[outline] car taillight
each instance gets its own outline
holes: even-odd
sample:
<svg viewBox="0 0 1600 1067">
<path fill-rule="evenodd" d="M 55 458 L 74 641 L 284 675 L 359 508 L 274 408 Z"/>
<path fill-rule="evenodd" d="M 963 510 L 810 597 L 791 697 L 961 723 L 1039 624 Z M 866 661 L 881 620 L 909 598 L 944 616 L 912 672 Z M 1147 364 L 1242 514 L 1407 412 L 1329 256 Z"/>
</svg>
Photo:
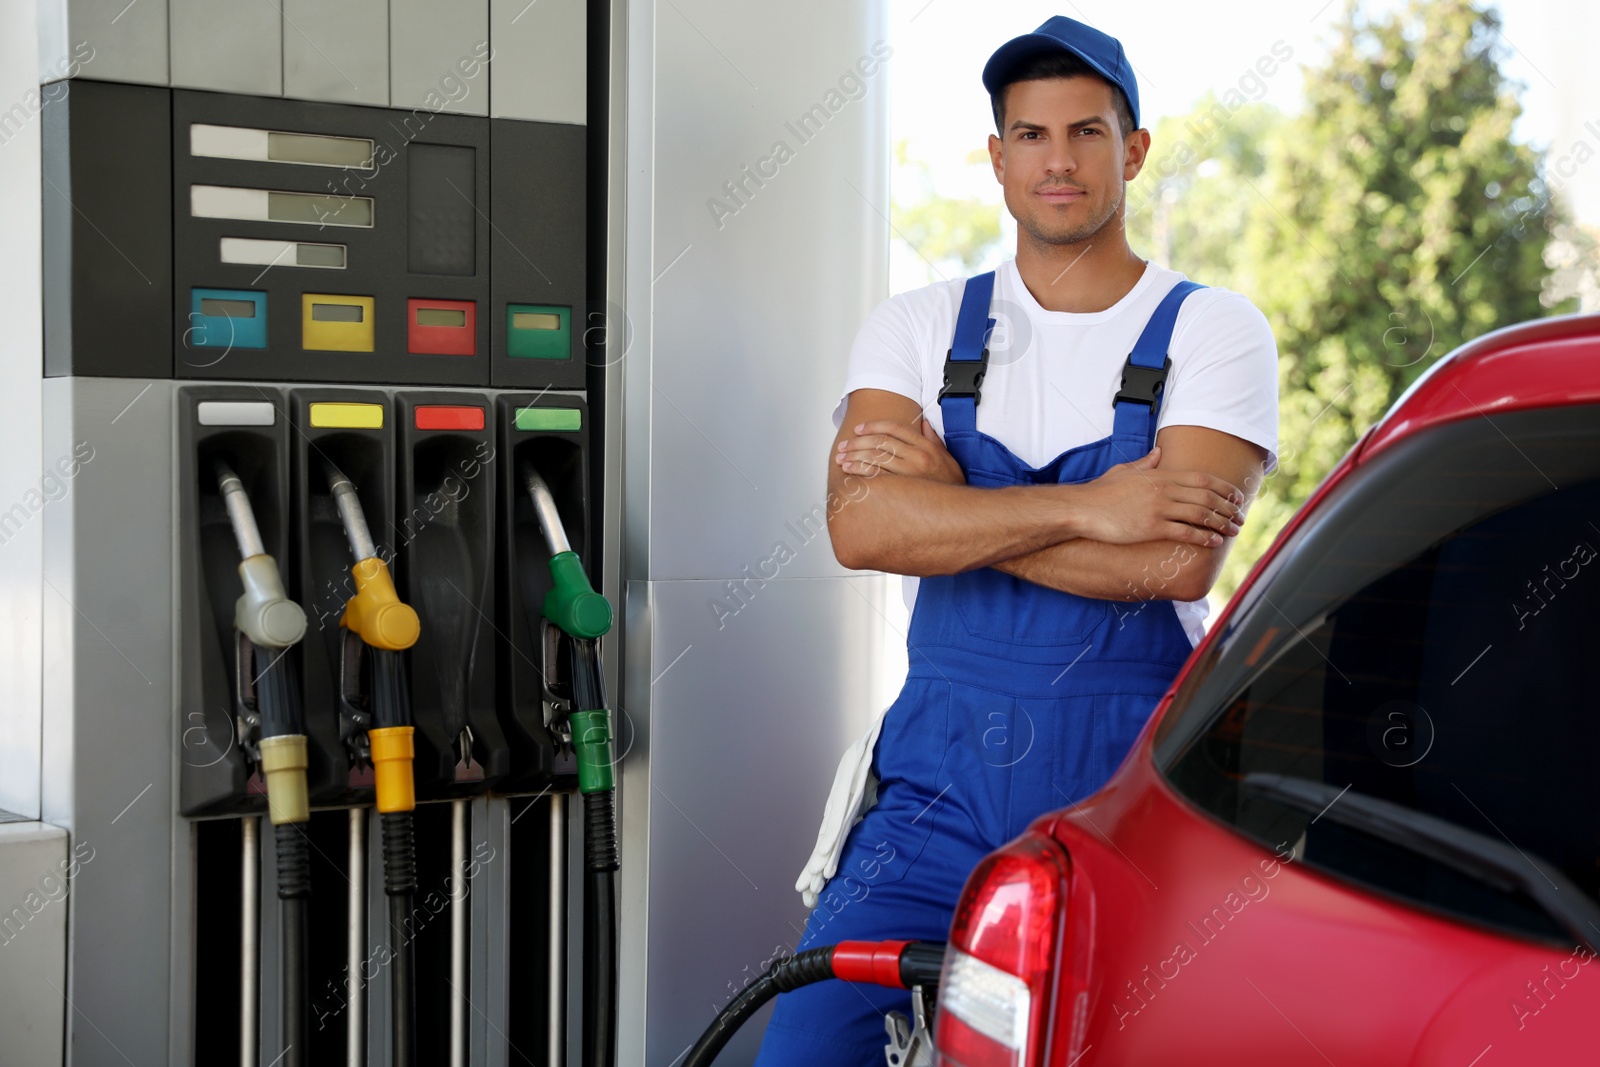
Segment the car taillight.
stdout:
<svg viewBox="0 0 1600 1067">
<path fill-rule="evenodd" d="M 1050 995 L 1065 916 L 1069 859 L 1055 841 L 1031 831 L 983 860 L 970 876 L 954 917 L 939 994 L 935 1031 L 935 1062 L 950 1067 L 1038 1067 L 1043 1062 Z"/>
</svg>

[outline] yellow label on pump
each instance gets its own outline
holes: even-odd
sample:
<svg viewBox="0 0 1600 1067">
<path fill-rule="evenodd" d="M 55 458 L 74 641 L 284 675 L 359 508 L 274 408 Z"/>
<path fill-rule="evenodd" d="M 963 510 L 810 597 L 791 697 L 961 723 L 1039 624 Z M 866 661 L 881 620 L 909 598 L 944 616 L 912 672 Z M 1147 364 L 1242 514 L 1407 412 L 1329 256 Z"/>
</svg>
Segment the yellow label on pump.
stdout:
<svg viewBox="0 0 1600 1067">
<path fill-rule="evenodd" d="M 381 429 L 384 423 L 384 408 L 382 404 L 318 402 L 310 404 L 310 422 L 313 427 L 324 428 L 364 428 Z"/>
<path fill-rule="evenodd" d="M 307 293 L 302 295 L 302 348 L 306 350 L 370 352 L 375 351 L 374 314 L 374 297 Z"/>
</svg>

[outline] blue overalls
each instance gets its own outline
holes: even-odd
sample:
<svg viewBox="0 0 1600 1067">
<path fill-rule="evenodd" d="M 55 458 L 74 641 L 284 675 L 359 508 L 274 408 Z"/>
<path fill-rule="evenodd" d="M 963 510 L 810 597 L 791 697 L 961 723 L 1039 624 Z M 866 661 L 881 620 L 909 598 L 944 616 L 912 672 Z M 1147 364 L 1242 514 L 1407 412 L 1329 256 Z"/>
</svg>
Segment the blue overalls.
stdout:
<svg viewBox="0 0 1600 1067">
<path fill-rule="evenodd" d="M 1112 775 L 1192 648 L 1169 601 L 1120 604 L 1068 594 L 985 568 L 921 580 L 908 635 L 908 680 L 883 720 L 871 767 L 879 783 L 876 803 L 849 833 L 836 872 L 810 916 L 798 952 L 844 940 L 911 939 L 945 941 L 965 878 L 983 857 L 1020 834 L 1037 816 L 1090 796 Z M 989 331 L 993 272 L 967 281 L 940 397 L 946 445 L 973 487 L 1090 482 L 1115 464 L 1138 459 L 1152 448 L 1171 335 L 1180 304 L 1199 285 L 1182 281 L 1162 300 L 1127 359 L 1110 437 L 1066 451 L 1041 468 L 1030 467 L 974 425 Z M 779 996 L 757 1060 L 758 1067 L 880 1067 L 887 1038 L 882 1015 L 893 1008 L 911 1014 L 908 992 L 829 981 Z"/>
</svg>

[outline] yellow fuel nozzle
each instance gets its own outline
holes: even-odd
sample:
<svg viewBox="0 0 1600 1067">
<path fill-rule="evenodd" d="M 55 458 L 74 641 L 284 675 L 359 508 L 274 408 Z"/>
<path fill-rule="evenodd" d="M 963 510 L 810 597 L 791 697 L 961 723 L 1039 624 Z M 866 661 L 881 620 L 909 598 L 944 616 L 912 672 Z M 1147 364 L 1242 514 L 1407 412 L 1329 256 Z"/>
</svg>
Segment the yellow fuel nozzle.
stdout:
<svg viewBox="0 0 1600 1067">
<path fill-rule="evenodd" d="M 420 620 L 414 609 L 400 601 L 388 568 L 382 560 L 375 556 L 358 561 L 351 570 L 357 591 L 347 602 L 340 624 L 358 634 L 367 646 L 392 651 L 402 651 L 414 645 L 420 634 Z"/>
</svg>

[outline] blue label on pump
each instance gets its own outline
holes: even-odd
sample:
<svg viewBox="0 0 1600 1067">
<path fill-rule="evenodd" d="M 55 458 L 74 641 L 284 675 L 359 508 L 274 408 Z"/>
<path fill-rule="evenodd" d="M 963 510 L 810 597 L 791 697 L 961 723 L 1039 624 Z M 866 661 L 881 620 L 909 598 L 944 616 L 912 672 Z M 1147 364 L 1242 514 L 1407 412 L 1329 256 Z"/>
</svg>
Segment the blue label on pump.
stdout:
<svg viewBox="0 0 1600 1067">
<path fill-rule="evenodd" d="M 223 349 L 238 348 L 262 349 L 267 347 L 267 296 L 265 292 L 196 288 L 192 292 L 190 320 L 184 342 L 191 348 Z"/>
</svg>

